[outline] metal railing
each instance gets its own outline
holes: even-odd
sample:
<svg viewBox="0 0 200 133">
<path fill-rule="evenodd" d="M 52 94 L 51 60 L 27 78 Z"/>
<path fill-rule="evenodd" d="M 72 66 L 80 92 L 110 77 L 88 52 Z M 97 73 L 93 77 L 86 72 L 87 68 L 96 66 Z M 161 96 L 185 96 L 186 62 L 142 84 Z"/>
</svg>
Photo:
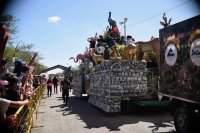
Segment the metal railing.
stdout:
<svg viewBox="0 0 200 133">
<path fill-rule="evenodd" d="M 34 114 L 35 112 L 37 117 L 37 111 L 39 104 L 40 106 L 40 101 L 45 89 L 45 86 L 41 86 L 37 87 L 34 91 L 34 95 L 32 95 L 29 101 L 29 105 L 27 106 L 21 106 L 14 115 L 17 119 L 15 126 L 14 133 L 30 133 L 31 131 L 32 126 L 33 128 L 33 120 Z"/>
</svg>

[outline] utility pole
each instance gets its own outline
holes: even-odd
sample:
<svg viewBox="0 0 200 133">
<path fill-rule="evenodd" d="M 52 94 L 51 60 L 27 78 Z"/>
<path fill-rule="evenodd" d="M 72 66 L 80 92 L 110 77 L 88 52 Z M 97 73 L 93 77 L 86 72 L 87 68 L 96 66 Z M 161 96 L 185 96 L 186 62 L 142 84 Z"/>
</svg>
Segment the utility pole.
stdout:
<svg viewBox="0 0 200 133">
<path fill-rule="evenodd" d="M 120 22 L 119 24 L 121 25 L 124 24 L 124 35 L 126 39 L 126 23 L 128 19 L 128 18 L 125 17 L 124 20 L 124 22 Z"/>
</svg>

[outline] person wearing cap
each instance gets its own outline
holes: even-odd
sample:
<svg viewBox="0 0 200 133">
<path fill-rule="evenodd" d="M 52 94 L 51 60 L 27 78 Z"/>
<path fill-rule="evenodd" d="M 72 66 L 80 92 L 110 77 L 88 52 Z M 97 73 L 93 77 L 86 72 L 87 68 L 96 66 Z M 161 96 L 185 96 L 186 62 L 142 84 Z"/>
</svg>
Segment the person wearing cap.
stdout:
<svg viewBox="0 0 200 133">
<path fill-rule="evenodd" d="M 18 86 L 18 78 L 15 76 L 11 75 L 9 76 L 5 76 L 7 77 L 3 78 L 9 82 L 8 87 L 8 89 L 6 91 L 6 95 L 5 99 L 13 101 L 22 101 L 20 97 L 20 95 L 18 91 L 16 90 Z M 8 111 L 7 109 L 6 114 L 7 116 L 12 114 L 17 113 L 15 112 L 19 109 L 15 108 L 8 108 Z"/>
<path fill-rule="evenodd" d="M 18 74 L 17 75 L 17 77 L 19 77 L 21 73 L 22 66 L 26 65 L 26 62 L 24 62 L 21 60 L 16 60 L 15 63 L 14 73 Z"/>
<path fill-rule="evenodd" d="M 120 40 L 119 45 L 126 45 L 126 43 L 125 36 L 122 35 Z"/>
<path fill-rule="evenodd" d="M 128 35 L 127 38 L 126 45 L 127 47 L 130 43 L 134 43 L 133 39 L 134 40 L 132 37 L 133 36 Z"/>
</svg>

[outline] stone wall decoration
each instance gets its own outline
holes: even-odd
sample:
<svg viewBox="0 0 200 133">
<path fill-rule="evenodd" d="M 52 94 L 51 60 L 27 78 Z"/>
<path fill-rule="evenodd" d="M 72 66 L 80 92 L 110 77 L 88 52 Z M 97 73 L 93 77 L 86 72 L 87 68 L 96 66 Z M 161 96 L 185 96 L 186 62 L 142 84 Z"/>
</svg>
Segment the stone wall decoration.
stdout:
<svg viewBox="0 0 200 133">
<path fill-rule="evenodd" d="M 147 94 L 147 72 L 146 63 L 144 62 L 135 62 L 127 60 L 111 60 L 101 64 L 99 64 L 95 66 L 96 72 L 90 73 L 90 87 L 89 98 L 88 102 L 100 108 L 106 112 L 121 112 L 121 98 L 124 97 L 142 96 L 146 96 Z"/>
<path fill-rule="evenodd" d="M 72 94 L 79 98 L 83 97 L 82 96 L 82 92 L 81 83 L 81 76 L 74 76 L 73 79 L 73 90 Z"/>
</svg>

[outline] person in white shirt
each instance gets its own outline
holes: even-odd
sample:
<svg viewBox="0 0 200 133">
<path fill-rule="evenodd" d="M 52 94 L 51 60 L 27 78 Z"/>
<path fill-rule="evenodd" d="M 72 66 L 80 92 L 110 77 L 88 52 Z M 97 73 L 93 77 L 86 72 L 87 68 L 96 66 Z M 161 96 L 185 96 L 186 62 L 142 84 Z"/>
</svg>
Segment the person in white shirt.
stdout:
<svg viewBox="0 0 200 133">
<path fill-rule="evenodd" d="M 127 47 L 130 43 L 134 43 L 135 42 L 133 38 L 131 37 L 133 36 L 128 35 L 127 38 L 126 45 Z"/>
</svg>

